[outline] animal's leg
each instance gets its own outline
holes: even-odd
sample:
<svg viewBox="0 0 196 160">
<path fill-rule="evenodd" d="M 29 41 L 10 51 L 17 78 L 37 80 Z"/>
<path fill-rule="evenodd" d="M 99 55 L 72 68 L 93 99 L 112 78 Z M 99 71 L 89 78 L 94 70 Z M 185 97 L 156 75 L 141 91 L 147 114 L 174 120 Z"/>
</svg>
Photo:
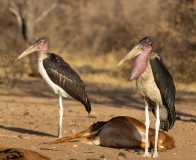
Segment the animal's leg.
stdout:
<svg viewBox="0 0 196 160">
<path fill-rule="evenodd" d="M 62 97 L 60 93 L 59 95 L 59 116 L 60 114 L 59 123 L 58 136 L 58 138 L 62 138 L 62 124 L 63 114 L 63 110 Z"/>
<path fill-rule="evenodd" d="M 148 138 L 149 128 L 150 122 L 148 110 L 148 104 L 146 100 L 144 98 L 145 104 L 145 113 L 146 119 L 145 123 L 146 127 L 146 133 L 145 148 L 145 152 L 143 156 L 144 157 L 151 157 L 151 156 L 148 151 Z"/>
<path fill-rule="evenodd" d="M 155 135 L 155 141 L 154 152 L 153 156 L 154 158 L 158 157 L 157 147 L 158 143 L 158 135 L 160 123 L 159 107 L 159 106 L 158 102 L 156 102 L 156 119 L 155 128 L 156 126 Z"/>
</svg>

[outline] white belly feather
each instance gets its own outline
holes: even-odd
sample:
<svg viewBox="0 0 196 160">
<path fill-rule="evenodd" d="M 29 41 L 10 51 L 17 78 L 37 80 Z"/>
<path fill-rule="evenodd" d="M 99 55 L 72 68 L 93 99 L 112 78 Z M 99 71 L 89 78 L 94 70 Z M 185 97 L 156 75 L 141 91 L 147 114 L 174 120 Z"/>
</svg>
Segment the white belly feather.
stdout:
<svg viewBox="0 0 196 160">
<path fill-rule="evenodd" d="M 148 64 L 148 65 L 145 72 L 138 78 L 136 82 L 139 93 L 141 94 L 143 98 L 147 97 L 151 99 L 152 101 L 159 102 L 161 104 L 162 104 L 162 100 L 160 92 L 154 80 L 154 78 L 150 64 Z"/>
<path fill-rule="evenodd" d="M 52 82 L 48 75 L 43 66 L 43 61 L 40 57 L 38 60 L 38 70 L 42 77 L 50 87 L 53 91 L 54 89 L 55 94 L 60 94 L 64 97 L 68 97 L 67 98 L 69 97 L 69 93 L 68 95 L 64 90 L 54 83 Z"/>
</svg>

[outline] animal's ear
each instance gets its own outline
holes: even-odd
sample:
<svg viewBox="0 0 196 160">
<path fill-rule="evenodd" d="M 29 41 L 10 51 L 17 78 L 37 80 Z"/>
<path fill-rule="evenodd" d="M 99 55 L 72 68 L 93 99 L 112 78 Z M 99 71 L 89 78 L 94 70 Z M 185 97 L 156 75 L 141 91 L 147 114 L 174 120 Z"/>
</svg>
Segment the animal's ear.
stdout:
<svg viewBox="0 0 196 160">
<path fill-rule="evenodd" d="M 92 132 L 96 131 L 100 129 L 107 123 L 109 122 L 97 122 L 95 123 L 88 128 L 90 128 Z"/>
</svg>

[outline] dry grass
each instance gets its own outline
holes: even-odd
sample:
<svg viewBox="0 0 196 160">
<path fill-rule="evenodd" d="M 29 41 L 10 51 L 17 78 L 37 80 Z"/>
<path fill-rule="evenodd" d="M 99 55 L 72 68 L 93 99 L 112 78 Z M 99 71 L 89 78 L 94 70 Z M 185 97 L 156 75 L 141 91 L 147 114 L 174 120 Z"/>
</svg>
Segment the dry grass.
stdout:
<svg viewBox="0 0 196 160">
<path fill-rule="evenodd" d="M 196 38 L 195 4 L 195 0 L 190 1 L 182 0 L 183 3 L 179 2 L 175 2 L 167 0 L 163 3 L 161 1 L 153 0 L 147 3 L 142 0 L 134 1 L 125 0 L 123 1 L 118 0 L 110 1 L 101 0 L 97 1 L 92 0 L 82 1 L 60 1 L 57 7 L 45 18 L 36 26 L 35 31 L 34 40 L 44 35 L 49 36 L 51 41 L 50 50 L 51 51 L 60 55 L 83 75 L 91 82 L 91 76 L 94 76 L 93 80 L 97 82 L 108 83 L 118 83 L 119 79 L 126 81 L 130 72 L 131 64 L 126 64 L 118 69 L 116 66 L 119 61 L 143 36 L 150 35 L 154 41 L 154 50 L 160 55 L 173 76 L 176 83 L 194 84 L 196 78 L 194 65 L 196 61 Z M 6 0 L 0 2 L 4 7 L 0 12 L 0 18 L 3 23 L 0 25 L 1 41 L 0 48 L 4 54 L 9 50 L 8 41 L 12 41 L 16 43 L 15 48 L 12 47 L 18 55 L 26 48 L 23 38 L 17 27 L 15 17 L 8 12 L 9 4 Z M 45 0 L 39 2 L 39 6 L 35 5 L 35 19 L 43 12 L 43 8 L 48 8 L 54 2 Z M 24 72 L 30 74 L 30 67 L 26 64 L 28 70 Z M 91 70 L 84 74 L 85 67 Z M 4 78 L 4 74 L 0 71 L 0 77 Z M 12 67 L 10 62 L 10 68 Z"/>
</svg>

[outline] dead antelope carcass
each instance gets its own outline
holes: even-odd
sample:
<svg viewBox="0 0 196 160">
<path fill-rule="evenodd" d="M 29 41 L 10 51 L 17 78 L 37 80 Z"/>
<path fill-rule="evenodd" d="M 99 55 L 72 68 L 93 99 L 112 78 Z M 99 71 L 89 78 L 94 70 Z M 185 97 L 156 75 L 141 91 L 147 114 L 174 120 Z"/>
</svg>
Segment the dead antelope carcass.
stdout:
<svg viewBox="0 0 196 160">
<path fill-rule="evenodd" d="M 145 126 L 143 123 L 136 119 L 131 117 L 123 116 L 119 116 L 113 118 L 106 122 L 99 122 L 95 123 L 88 128 L 88 129 L 81 132 L 73 136 L 68 136 L 54 141 L 48 142 L 45 143 L 48 144 L 52 144 L 70 142 L 68 141 L 75 140 L 81 138 L 87 138 L 81 142 L 94 145 L 99 145 L 104 147 L 121 148 L 145 148 L 145 136 L 146 138 Z M 161 150 L 165 151 L 174 148 L 175 144 L 174 139 L 162 131 L 159 131 L 158 142 L 158 149 Z M 149 130 L 149 135 L 148 148 L 150 148 L 154 147 L 155 133 L 155 129 L 151 128 Z"/>
</svg>

